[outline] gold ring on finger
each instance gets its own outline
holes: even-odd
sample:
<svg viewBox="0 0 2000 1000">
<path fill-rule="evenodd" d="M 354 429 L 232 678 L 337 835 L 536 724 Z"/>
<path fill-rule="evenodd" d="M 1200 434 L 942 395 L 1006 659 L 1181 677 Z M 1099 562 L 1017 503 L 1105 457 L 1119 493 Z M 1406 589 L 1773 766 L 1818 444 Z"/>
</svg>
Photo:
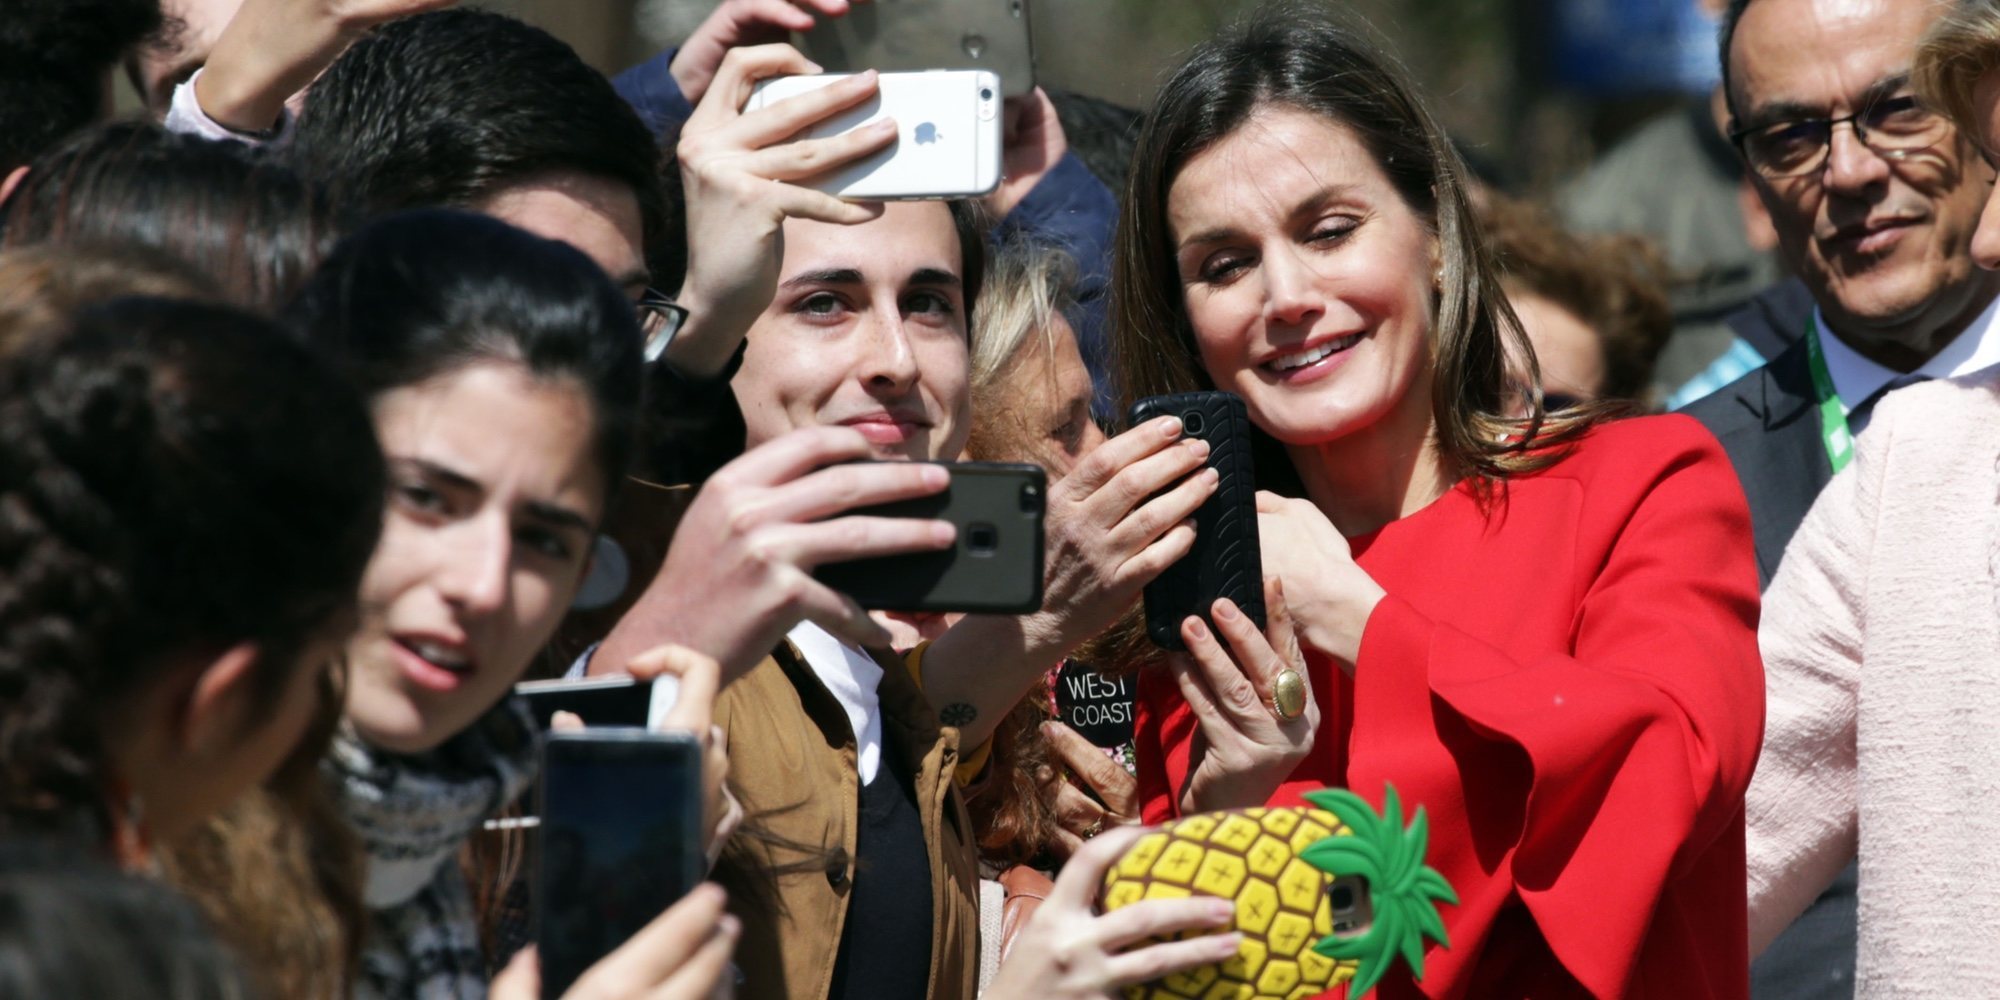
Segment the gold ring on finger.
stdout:
<svg viewBox="0 0 2000 1000">
<path fill-rule="evenodd" d="M 1280 671 L 1273 680 L 1271 705 L 1275 715 L 1282 721 L 1294 721 L 1302 716 L 1307 703 L 1308 693 L 1304 678 L 1296 669 L 1287 668 Z"/>
</svg>

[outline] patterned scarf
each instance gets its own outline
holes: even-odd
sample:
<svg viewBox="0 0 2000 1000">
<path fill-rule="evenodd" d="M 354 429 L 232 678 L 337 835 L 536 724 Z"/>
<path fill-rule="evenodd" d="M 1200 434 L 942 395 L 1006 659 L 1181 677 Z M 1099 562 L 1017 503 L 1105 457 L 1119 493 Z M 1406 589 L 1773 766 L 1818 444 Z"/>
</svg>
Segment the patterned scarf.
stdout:
<svg viewBox="0 0 2000 1000">
<path fill-rule="evenodd" d="M 358 1000 L 480 1000 L 487 995 L 488 975 L 470 889 L 455 861 L 462 845 L 490 818 L 515 799 L 532 780 L 536 766 L 536 729 L 524 705 L 512 696 L 436 750 L 420 755 L 397 755 L 369 745 L 343 730 L 322 767 L 369 856 L 365 899 L 372 915 L 355 994 Z"/>
</svg>

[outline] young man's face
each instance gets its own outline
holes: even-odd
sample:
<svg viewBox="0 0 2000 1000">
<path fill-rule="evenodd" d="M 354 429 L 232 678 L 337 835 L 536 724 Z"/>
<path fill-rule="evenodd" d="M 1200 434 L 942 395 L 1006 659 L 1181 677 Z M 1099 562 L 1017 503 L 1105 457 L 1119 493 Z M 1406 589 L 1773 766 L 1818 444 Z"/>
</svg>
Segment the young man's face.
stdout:
<svg viewBox="0 0 2000 1000">
<path fill-rule="evenodd" d="M 851 227 L 796 219 L 784 223 L 784 254 L 776 298 L 749 331 L 743 366 L 731 383 L 746 420 L 746 445 L 753 447 L 801 427 L 828 425 L 854 426 L 872 442 L 878 459 L 953 460 L 962 451 L 969 431 L 969 349 L 962 253 L 957 228 L 946 205 L 936 202 L 890 203 L 881 218 Z"/>
</svg>

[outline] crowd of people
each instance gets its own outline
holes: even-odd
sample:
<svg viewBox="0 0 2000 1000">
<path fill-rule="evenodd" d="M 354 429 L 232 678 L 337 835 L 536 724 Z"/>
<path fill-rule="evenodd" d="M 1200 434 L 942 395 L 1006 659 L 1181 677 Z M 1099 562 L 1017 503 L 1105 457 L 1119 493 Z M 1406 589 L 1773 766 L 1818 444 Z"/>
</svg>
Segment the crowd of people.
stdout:
<svg viewBox="0 0 2000 1000">
<path fill-rule="evenodd" d="M 441 0 L 34 0 L 0 13 L 0 997 L 540 997 L 540 961 L 520 931 L 519 800 L 536 778 L 541 725 L 513 689 L 523 679 L 628 675 L 656 683 L 656 724 L 698 741 L 707 880 L 581 976 L 571 998 L 1099 998 L 1244 955 L 1232 901 L 1200 894 L 1104 909 L 1098 887 L 1146 827 L 1216 810 L 1299 805 L 1322 787 L 1423 808 L 1429 863 L 1456 896 L 1374 989 L 1387 998 L 2000 996 L 2000 768 L 2000 318 L 2000 1 L 1732 0 L 1722 14 L 1723 130 L 1787 277 L 1728 321 L 1770 360 L 1671 415 L 1655 367 L 1677 332 L 1667 263 L 1640 239 L 1566 232 L 1551 211 L 1484 185 L 1371 28 L 1314 0 L 1265 6 L 1185 54 L 1126 133 L 1102 135 L 1039 89 L 1008 101 L 1001 185 L 977 200 L 843 201 L 806 182 L 894 143 L 895 130 L 809 131 L 874 96 L 873 72 L 761 107 L 756 83 L 820 69 L 784 40 L 850 0 L 723 0 L 686 42 L 609 80 L 540 28 Z M 955 460 L 1035 463 L 1048 473 L 1041 609 L 1024 615 L 872 612 L 814 575 L 824 564 L 952 547 L 952 524 L 865 510 L 943 492 Z M 1220 488 L 1206 441 L 1171 416 L 1124 426 L 1131 402 L 1199 389 L 1234 393 L 1252 420 L 1265 619 L 1225 598 L 1179 624 L 1180 653 L 1145 637 L 1140 594 L 1196 545 L 1195 514 Z M 103 120 L 117 68 L 143 93 L 151 120 Z"/>
</svg>

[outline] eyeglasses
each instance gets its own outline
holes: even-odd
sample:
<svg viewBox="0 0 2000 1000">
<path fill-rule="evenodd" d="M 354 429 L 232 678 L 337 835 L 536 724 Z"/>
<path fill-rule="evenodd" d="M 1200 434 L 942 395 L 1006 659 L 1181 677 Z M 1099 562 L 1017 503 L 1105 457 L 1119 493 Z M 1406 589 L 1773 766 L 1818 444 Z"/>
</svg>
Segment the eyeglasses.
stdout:
<svg viewBox="0 0 2000 1000">
<path fill-rule="evenodd" d="M 1951 130 L 1948 121 L 1928 108 L 1912 95 L 1899 95 L 1881 99 L 1858 113 L 1838 118 L 1784 121 L 1732 132 L 1729 136 L 1753 171 L 1768 179 L 1785 179 L 1818 172 L 1827 160 L 1834 126 L 1850 124 L 1858 141 L 1885 160 L 1900 160 L 1936 146 Z"/>
<path fill-rule="evenodd" d="M 643 337 L 645 362 L 656 362 L 662 357 L 689 316 L 689 311 L 675 303 L 670 297 L 655 289 L 647 288 L 641 295 L 635 306 Z"/>
</svg>

